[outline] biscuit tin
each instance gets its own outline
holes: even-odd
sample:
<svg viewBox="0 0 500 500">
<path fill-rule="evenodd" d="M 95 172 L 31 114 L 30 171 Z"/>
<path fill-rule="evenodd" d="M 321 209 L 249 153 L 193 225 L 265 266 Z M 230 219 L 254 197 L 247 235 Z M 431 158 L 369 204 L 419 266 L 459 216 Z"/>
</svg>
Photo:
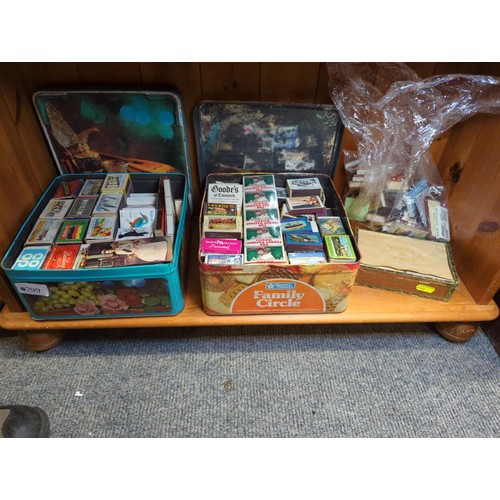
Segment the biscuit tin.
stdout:
<svg viewBox="0 0 500 500">
<path fill-rule="evenodd" d="M 205 313 L 213 315 L 319 313 L 340 313 L 346 309 L 351 289 L 355 281 L 360 256 L 341 200 L 333 185 L 332 179 L 339 152 L 343 128 L 338 112 L 333 106 L 227 102 L 203 102 L 195 109 L 195 129 L 200 183 L 204 194 L 202 205 L 210 195 L 210 186 L 243 185 L 244 238 L 242 242 L 243 264 L 234 265 L 232 260 L 218 260 L 216 265 L 207 260 L 203 251 L 198 254 L 203 306 Z M 290 215 L 280 219 L 279 215 L 287 199 L 287 186 L 294 196 L 315 196 L 314 200 L 302 200 L 309 210 L 311 216 L 328 214 L 339 218 L 353 244 L 357 261 L 350 263 L 327 262 L 324 252 L 293 252 L 290 260 L 284 246 L 286 232 L 295 230 L 310 231 L 313 226 L 307 217 Z M 202 233 L 204 217 L 202 210 L 199 221 L 200 237 Z M 272 230 L 257 234 L 256 229 Z"/>
<path fill-rule="evenodd" d="M 33 100 L 44 133 L 60 173 L 48 187 L 20 230 L 3 258 L 2 267 L 30 315 L 34 320 L 156 316 L 177 314 L 183 309 L 190 232 L 187 228 L 188 214 L 192 211 L 191 181 L 184 110 L 180 96 L 176 92 L 160 91 L 90 91 L 56 90 L 36 93 Z M 116 219 L 121 204 L 101 203 L 115 197 L 127 198 L 128 193 L 149 195 L 154 192 L 156 199 L 165 178 L 169 180 L 178 216 L 175 223 L 175 236 L 158 236 L 167 242 L 168 252 L 162 261 L 153 261 L 145 255 L 144 237 L 106 243 L 82 242 L 71 268 L 69 258 L 60 266 L 36 269 L 15 263 L 19 255 L 26 255 L 23 244 L 60 246 L 56 239 L 61 220 L 46 220 L 36 225 L 43 210 L 54 197 L 68 196 L 68 204 L 82 198 L 92 201 L 80 202 L 75 207 L 90 207 L 100 196 L 107 177 L 106 200 L 96 201 L 102 215 L 111 212 Z M 99 266 L 88 264 L 89 251 L 98 244 L 110 251 L 98 259 Z M 67 244 L 57 252 L 68 252 Z M 70 190 L 71 185 L 80 189 Z"/>
</svg>

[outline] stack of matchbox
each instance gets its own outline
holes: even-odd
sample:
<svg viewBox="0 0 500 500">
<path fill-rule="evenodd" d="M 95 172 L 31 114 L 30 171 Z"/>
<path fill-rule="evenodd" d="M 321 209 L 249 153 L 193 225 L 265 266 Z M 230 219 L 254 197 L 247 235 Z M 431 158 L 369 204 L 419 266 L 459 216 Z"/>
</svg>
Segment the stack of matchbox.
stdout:
<svg viewBox="0 0 500 500">
<path fill-rule="evenodd" d="M 207 264 L 239 266 L 243 264 L 243 258 L 241 253 L 242 245 L 242 198 L 243 194 L 242 185 L 238 183 L 231 183 L 216 182 L 208 184 L 206 200 L 203 211 L 202 236 L 200 251 Z"/>
<path fill-rule="evenodd" d="M 104 179 L 80 179 L 68 182 L 64 181 L 59 185 L 53 197 L 44 208 L 27 239 L 24 243 L 24 247 L 12 269 L 41 269 L 64 270 L 86 268 L 88 254 L 114 249 L 115 242 L 134 239 L 141 243 L 149 243 L 158 236 L 167 241 L 170 248 L 173 244 L 173 228 L 169 228 L 172 232 L 158 235 L 155 226 L 157 222 L 156 212 L 157 193 L 132 193 L 132 183 L 130 174 L 107 174 Z"/>
<path fill-rule="evenodd" d="M 249 264 L 260 263 L 287 263 L 284 249 L 279 217 L 278 198 L 273 174 L 265 174 L 261 175 L 243 175 L 244 209 L 244 226 L 245 230 L 244 249 L 244 263 Z"/>
<path fill-rule="evenodd" d="M 202 222 L 202 237 L 200 255 L 207 264 L 223 266 L 238 266 L 250 264 L 291 264 L 302 265 L 332 262 L 354 263 L 357 259 L 350 237 L 345 229 L 340 216 L 335 216 L 324 204 L 325 197 L 319 179 L 305 177 L 286 180 L 286 187 L 276 187 L 274 174 L 242 175 L 242 184 L 236 183 L 212 182 L 208 184 Z"/>
<path fill-rule="evenodd" d="M 360 195 L 361 189 L 369 183 L 367 167 L 359 160 L 346 164 L 345 168 L 351 176 L 349 183 L 350 192 L 345 201 L 345 207 L 350 218 L 357 221 L 370 223 L 374 228 L 383 232 L 408 236 L 419 239 L 431 239 L 441 241 L 450 241 L 448 210 L 443 201 L 441 192 L 423 179 L 410 186 L 406 181 L 404 172 L 394 175 L 386 182 L 375 205 L 364 200 Z"/>
<path fill-rule="evenodd" d="M 281 207 L 281 226 L 284 237 L 285 246 L 290 264 L 319 264 L 327 262 L 340 262 L 351 263 L 356 261 L 356 256 L 350 238 L 347 234 L 340 217 L 334 216 L 329 208 L 325 207 L 324 202 L 325 196 L 319 179 L 315 177 L 310 178 L 305 177 L 294 179 L 287 179 L 286 184 L 287 197 Z"/>
</svg>

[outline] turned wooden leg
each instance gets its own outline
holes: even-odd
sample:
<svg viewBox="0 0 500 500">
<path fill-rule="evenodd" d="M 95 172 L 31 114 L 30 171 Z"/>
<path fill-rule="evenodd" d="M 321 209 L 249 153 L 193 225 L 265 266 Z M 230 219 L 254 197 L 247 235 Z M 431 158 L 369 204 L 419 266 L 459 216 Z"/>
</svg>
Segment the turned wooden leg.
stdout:
<svg viewBox="0 0 500 500">
<path fill-rule="evenodd" d="M 443 323 L 433 323 L 438 333 L 444 338 L 450 341 L 455 342 L 465 342 L 472 338 L 476 332 L 479 326 L 477 323 L 441 322 Z"/>
<path fill-rule="evenodd" d="M 66 331 L 64 330 L 47 330 L 42 332 L 32 331 L 21 331 L 20 334 L 21 341 L 24 348 L 29 351 L 39 352 L 46 351 L 58 345 L 63 341 Z"/>
</svg>

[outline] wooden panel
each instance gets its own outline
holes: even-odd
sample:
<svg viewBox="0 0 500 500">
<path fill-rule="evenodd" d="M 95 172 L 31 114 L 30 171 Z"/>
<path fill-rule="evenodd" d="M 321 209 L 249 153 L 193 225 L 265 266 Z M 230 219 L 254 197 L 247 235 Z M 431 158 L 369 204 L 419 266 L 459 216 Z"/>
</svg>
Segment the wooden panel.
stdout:
<svg viewBox="0 0 500 500">
<path fill-rule="evenodd" d="M 458 272 L 478 304 L 485 304 L 494 296 L 500 285 L 500 209 L 500 141 L 491 139 L 500 136 L 500 116 L 480 115 L 456 126 L 452 132 L 440 163 L 440 167 L 449 197 L 453 252 Z"/>
<path fill-rule="evenodd" d="M 201 90 L 200 67 L 199 63 L 140 63 L 140 69 L 143 86 L 149 87 L 154 86 L 164 88 L 173 88 L 181 91 L 187 111 L 191 111 L 201 98 Z"/>
<path fill-rule="evenodd" d="M 448 142 L 451 132 L 450 130 L 440 135 L 435 139 L 430 148 L 429 151 L 436 165 L 438 165 L 440 161 Z"/>
<path fill-rule="evenodd" d="M 10 113 L 10 118 L 15 124 L 19 118 L 19 94 L 18 90 L 19 84 L 22 79 L 19 70 L 19 65 L 15 63 L 1 63 L 0 91 L 4 98 Z"/>
<path fill-rule="evenodd" d="M 201 63 L 202 100 L 244 100 L 259 101 L 260 63 L 246 62 L 248 63 Z"/>
<path fill-rule="evenodd" d="M 347 182 L 344 165 L 345 167 L 344 151 L 357 151 L 357 143 L 353 134 L 348 130 L 344 128 L 344 131 L 342 143 L 341 150 L 334 177 L 334 186 L 342 198 L 347 186 Z"/>
<path fill-rule="evenodd" d="M 1 64 L 0 91 L 3 95 L 10 112 L 12 121 L 15 126 L 24 150 L 29 161 L 29 165 L 24 166 L 33 174 L 32 178 L 39 191 L 46 188 L 56 174 L 56 169 L 46 144 L 33 106 L 31 97 L 26 90 L 18 64 Z"/>
<path fill-rule="evenodd" d="M 42 193 L 43 192 L 34 175 L 26 153 L 25 146 L 21 140 L 13 122 L 4 97 L 0 94 L 0 156 L 1 160 L 0 177 L 0 211 L 2 215 L 0 221 L 0 261 L 22 224 Z M 21 311 L 22 309 L 14 292 L 3 272 L 0 272 L 0 298 L 14 311 Z"/>
<path fill-rule="evenodd" d="M 436 64 L 435 73 L 436 75 L 443 74 L 476 74 L 478 67 L 478 63 L 470 62 L 440 62 Z"/>
<path fill-rule="evenodd" d="M 442 154 L 441 159 L 438 165 L 438 169 L 448 192 L 451 192 L 454 187 L 452 180 L 455 168 L 455 163 L 459 163 L 460 169 L 467 162 L 475 143 L 483 127 L 483 123 L 481 118 L 476 117 L 458 124 L 450 130 L 447 145 Z"/>
<path fill-rule="evenodd" d="M 193 193 L 195 201 L 199 199 L 199 183 L 196 165 L 196 151 L 193 121 L 193 113 L 194 107 L 201 101 L 201 84 L 200 67 L 199 63 L 140 63 L 140 70 L 144 87 L 157 86 L 161 86 L 162 89 L 171 88 L 179 90 L 182 94 L 185 108 L 188 131 L 189 150 L 193 185 Z"/>
<path fill-rule="evenodd" d="M 58 63 L 48 62 L 44 63 L 37 62 L 33 63 L 20 63 L 20 68 L 29 94 L 31 95 L 36 91 L 44 87 L 60 87 L 71 86 L 80 84 L 80 80 L 77 68 L 76 63 Z"/>
<path fill-rule="evenodd" d="M 333 104 L 332 100 L 329 93 L 329 77 L 326 63 L 321 63 L 319 73 L 318 84 L 316 93 L 315 102 L 319 104 Z"/>
<path fill-rule="evenodd" d="M 433 62 L 409 62 L 405 64 L 407 64 L 411 69 L 415 71 L 420 78 L 424 79 L 429 77 L 434 76 L 437 63 Z"/>
<path fill-rule="evenodd" d="M 90 63 L 77 63 L 77 71 L 79 75 L 81 83 L 86 84 L 115 84 L 120 86 L 127 85 L 139 85 L 141 82 L 141 75 L 138 63 L 128 62 L 123 63 L 109 62 L 94 62 Z"/>
<path fill-rule="evenodd" d="M 320 67 L 320 63 L 262 63 L 261 70 L 261 79 L 260 100 L 270 102 L 311 103 L 315 102 L 319 76 Z"/>
<path fill-rule="evenodd" d="M 487 62 L 485 63 L 479 63 L 477 69 L 477 73 L 483 75 L 496 76 L 500 76 L 500 63 L 496 62 Z"/>
<path fill-rule="evenodd" d="M 2 168 L 0 168 L 0 212 L 2 216 L 2 227 L 10 239 L 0 241 L 0 254 L 3 254 L 23 222 L 43 192 L 37 182 L 33 182 L 34 176 L 26 152 L 25 148 L 20 139 L 14 124 L 8 119 L 10 115 L 4 98 L 0 95 L 0 157 L 2 161 Z"/>
</svg>

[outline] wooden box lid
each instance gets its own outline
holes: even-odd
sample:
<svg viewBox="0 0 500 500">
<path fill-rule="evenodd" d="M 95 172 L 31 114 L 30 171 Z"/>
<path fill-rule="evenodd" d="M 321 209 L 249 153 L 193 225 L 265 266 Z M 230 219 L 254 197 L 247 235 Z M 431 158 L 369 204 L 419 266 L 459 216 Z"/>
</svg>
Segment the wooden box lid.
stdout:
<svg viewBox="0 0 500 500">
<path fill-rule="evenodd" d="M 441 242 L 426 240 L 421 240 L 404 236 L 395 235 L 358 229 L 357 234 L 357 239 L 362 258 L 361 267 L 368 267 L 424 277 L 432 278 L 452 283 L 458 282 L 449 245 Z"/>
</svg>

